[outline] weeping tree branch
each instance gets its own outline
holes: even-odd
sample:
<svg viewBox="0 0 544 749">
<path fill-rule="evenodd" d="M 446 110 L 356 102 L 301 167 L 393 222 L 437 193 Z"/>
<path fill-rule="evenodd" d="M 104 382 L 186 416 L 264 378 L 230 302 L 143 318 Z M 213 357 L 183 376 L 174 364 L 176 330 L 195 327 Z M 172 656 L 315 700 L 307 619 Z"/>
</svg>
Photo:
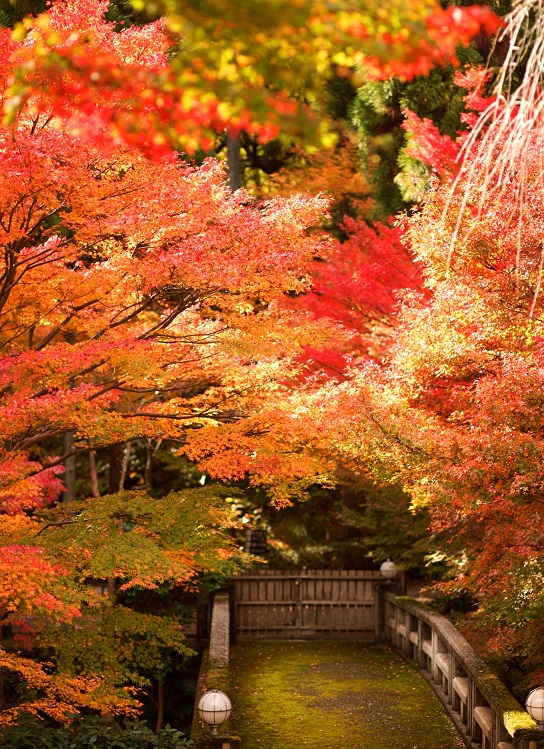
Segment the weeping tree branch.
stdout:
<svg viewBox="0 0 544 749">
<path fill-rule="evenodd" d="M 455 220 L 448 253 L 447 266 L 449 270 L 459 238 L 466 241 L 469 233 L 461 233 L 467 207 L 474 202 L 479 216 L 490 198 L 499 199 L 513 184 L 517 199 L 518 249 L 516 261 L 516 285 L 519 293 L 521 252 L 521 230 L 524 218 L 525 193 L 524 189 L 530 157 L 535 148 L 543 149 L 544 142 L 544 0 L 518 0 L 510 13 L 504 17 L 504 27 L 495 40 L 493 49 L 499 44 L 506 48 L 505 58 L 495 77 L 494 91 L 495 98 L 480 115 L 461 150 L 461 168 L 452 186 L 443 217 L 452 216 Z M 540 159 L 540 180 L 544 181 L 544 162 Z M 453 197 L 460 194 L 460 202 L 453 208 Z M 540 280 L 537 280 L 536 297 L 540 291 Z M 535 298 L 529 314 L 534 315 Z"/>
</svg>

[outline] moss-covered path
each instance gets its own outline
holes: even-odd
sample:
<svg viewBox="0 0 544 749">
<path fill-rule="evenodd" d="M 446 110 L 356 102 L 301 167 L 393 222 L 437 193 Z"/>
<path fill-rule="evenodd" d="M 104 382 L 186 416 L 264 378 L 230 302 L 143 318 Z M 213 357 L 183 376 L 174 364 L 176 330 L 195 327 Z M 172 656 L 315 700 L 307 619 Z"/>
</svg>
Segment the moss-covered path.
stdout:
<svg viewBox="0 0 544 749">
<path fill-rule="evenodd" d="M 241 735 L 244 749 L 455 749 L 465 746 L 427 681 L 408 664 L 386 647 L 345 641 L 253 641 L 237 644 L 233 653 L 233 681 L 231 688 L 234 708 L 233 721 L 235 730 Z"/>
</svg>

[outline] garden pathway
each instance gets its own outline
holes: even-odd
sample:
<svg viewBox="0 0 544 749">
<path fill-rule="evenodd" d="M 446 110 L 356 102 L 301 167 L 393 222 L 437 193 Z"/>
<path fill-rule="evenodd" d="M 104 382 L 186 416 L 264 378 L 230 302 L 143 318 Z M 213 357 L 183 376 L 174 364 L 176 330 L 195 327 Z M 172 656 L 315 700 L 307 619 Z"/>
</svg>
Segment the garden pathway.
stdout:
<svg viewBox="0 0 544 749">
<path fill-rule="evenodd" d="M 231 689 L 234 707 L 233 726 L 242 739 L 244 749 L 457 749 L 465 745 L 425 678 L 386 646 L 346 641 L 254 641 L 237 643 L 232 652 L 232 678 Z"/>
</svg>

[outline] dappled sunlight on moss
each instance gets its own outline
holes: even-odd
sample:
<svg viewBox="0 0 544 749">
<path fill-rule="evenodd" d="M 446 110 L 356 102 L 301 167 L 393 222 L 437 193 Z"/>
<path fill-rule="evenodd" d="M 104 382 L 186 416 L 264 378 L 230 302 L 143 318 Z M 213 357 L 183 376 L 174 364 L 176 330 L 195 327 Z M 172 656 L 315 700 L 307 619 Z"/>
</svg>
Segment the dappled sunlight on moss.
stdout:
<svg viewBox="0 0 544 749">
<path fill-rule="evenodd" d="M 423 677 L 387 647 L 346 641 L 254 641 L 239 643 L 234 649 L 232 691 L 235 730 L 242 738 L 244 749 L 454 749 L 464 745 L 436 697 Z"/>
</svg>

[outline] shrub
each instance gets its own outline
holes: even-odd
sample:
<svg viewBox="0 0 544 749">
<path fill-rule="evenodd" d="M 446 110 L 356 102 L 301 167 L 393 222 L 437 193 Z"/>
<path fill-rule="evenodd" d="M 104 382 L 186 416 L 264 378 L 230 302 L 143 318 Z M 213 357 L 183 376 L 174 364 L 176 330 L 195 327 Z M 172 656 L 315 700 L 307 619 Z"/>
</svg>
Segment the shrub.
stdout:
<svg viewBox="0 0 544 749">
<path fill-rule="evenodd" d="M 57 728 L 38 720 L 33 716 L 21 716 L 17 724 L 2 729 L 0 740 L 3 749 L 190 749 L 194 743 L 182 733 L 168 725 L 156 735 L 143 721 L 133 721 L 125 719 L 123 725 L 108 725 L 99 717 L 93 716 L 76 719 L 69 728 Z"/>
</svg>

